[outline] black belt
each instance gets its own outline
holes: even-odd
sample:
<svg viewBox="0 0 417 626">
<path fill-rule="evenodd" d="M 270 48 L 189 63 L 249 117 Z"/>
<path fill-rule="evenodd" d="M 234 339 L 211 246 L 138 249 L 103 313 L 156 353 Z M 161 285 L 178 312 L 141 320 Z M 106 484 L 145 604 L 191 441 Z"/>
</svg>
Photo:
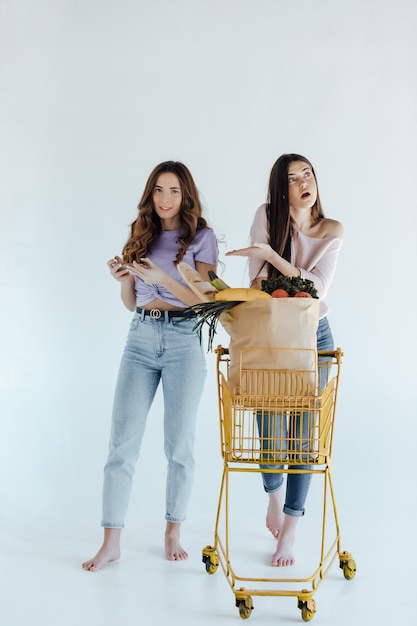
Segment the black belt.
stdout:
<svg viewBox="0 0 417 626">
<path fill-rule="evenodd" d="M 184 317 L 184 313 L 185 309 L 183 310 L 171 310 L 149 309 L 145 309 L 137 307 L 136 310 L 137 313 L 142 314 L 142 316 L 148 316 L 154 319 L 169 319 L 173 318 Z M 187 313 L 187 317 L 194 317 L 195 315 L 190 312 Z"/>
</svg>

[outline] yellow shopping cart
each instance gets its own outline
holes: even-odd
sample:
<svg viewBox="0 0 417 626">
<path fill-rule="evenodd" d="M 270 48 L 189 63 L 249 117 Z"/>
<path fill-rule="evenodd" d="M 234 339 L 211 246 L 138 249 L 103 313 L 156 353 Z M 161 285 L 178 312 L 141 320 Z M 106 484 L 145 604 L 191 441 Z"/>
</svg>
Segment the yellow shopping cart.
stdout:
<svg viewBox="0 0 417 626">
<path fill-rule="evenodd" d="M 334 351 L 319 351 L 313 359 L 300 353 L 302 349 L 258 348 L 260 358 L 256 359 L 260 363 L 281 363 L 278 369 L 249 369 L 244 364 L 255 360 L 241 352 L 239 385 L 231 389 L 228 382 L 229 350 L 219 345 L 216 351 L 221 451 L 224 463 L 219 496 L 213 544 L 203 548 L 202 555 L 207 574 L 214 574 L 221 566 L 235 596 L 235 603 L 241 618 L 246 619 L 253 613 L 253 596 L 292 596 L 297 598 L 302 619 L 309 622 L 314 616 L 317 607 L 313 596 L 337 559 L 345 579 L 350 580 L 356 575 L 356 564 L 350 553 L 341 549 L 341 539 L 330 465 L 341 365 L 343 354 L 339 347 Z M 232 565 L 230 550 L 229 477 L 232 472 L 255 472 L 268 471 L 286 473 L 305 472 L 323 476 L 323 507 L 318 565 L 311 576 L 296 578 L 268 578 L 239 576 Z M 330 545 L 326 535 L 326 528 L 329 515 L 334 519 L 335 536 Z M 286 369 L 285 363 L 314 363 L 306 368 Z M 264 469 L 269 465 L 281 468 Z M 327 503 L 330 495 L 331 506 Z"/>
</svg>

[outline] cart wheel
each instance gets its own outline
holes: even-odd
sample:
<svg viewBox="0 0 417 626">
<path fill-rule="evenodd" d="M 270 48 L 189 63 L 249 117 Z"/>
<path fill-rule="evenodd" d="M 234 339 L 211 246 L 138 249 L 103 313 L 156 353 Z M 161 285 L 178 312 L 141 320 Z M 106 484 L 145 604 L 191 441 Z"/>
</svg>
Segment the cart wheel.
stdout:
<svg viewBox="0 0 417 626">
<path fill-rule="evenodd" d="M 301 609 L 301 616 L 304 621 L 311 621 L 313 618 L 316 611 L 316 604 L 314 599 L 310 599 L 306 601 L 299 599 L 298 604 L 298 608 Z"/>
<path fill-rule="evenodd" d="M 202 560 L 205 565 L 206 571 L 208 574 L 212 574 L 216 573 L 219 565 L 219 561 L 218 556 L 214 548 L 208 546 L 203 549 L 202 556 Z"/>
<path fill-rule="evenodd" d="M 312 620 L 314 616 L 314 612 L 308 609 L 307 606 L 303 606 L 301 610 L 301 614 L 303 621 L 310 621 Z"/>
<path fill-rule="evenodd" d="M 343 574 L 346 580 L 351 580 L 355 577 L 356 571 L 356 563 L 353 559 L 349 559 L 347 562 L 343 562 L 341 566 L 342 570 L 343 570 Z"/>
<path fill-rule="evenodd" d="M 345 579 L 351 580 L 355 577 L 356 571 L 356 562 L 352 559 L 352 555 L 349 552 L 345 551 L 339 554 L 339 558 L 340 556 L 339 567 L 342 569 Z"/>
<path fill-rule="evenodd" d="M 239 614 L 242 619 L 248 619 L 251 615 L 253 608 L 253 602 L 251 596 L 247 596 L 243 597 L 236 598 L 236 606 L 239 610 Z"/>
</svg>

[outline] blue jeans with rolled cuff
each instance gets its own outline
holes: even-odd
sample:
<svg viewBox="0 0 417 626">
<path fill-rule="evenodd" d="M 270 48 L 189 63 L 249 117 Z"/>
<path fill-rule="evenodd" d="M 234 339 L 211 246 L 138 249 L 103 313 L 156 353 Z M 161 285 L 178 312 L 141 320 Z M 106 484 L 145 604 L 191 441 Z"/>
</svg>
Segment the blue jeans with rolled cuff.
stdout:
<svg viewBox="0 0 417 626">
<path fill-rule="evenodd" d="M 283 513 L 294 516 L 303 516 L 305 511 L 304 507 L 312 477 L 311 473 L 298 474 L 294 473 L 287 473 L 286 495 Z M 257 414 L 259 432 L 268 440 L 272 437 L 286 436 L 284 423 L 285 415 L 277 414 L 275 419 L 271 420 L 264 412 L 264 416 Z M 334 341 L 327 317 L 320 319 L 317 331 L 317 350 L 334 350 Z M 274 493 L 283 487 L 284 473 L 270 473 L 263 472 L 262 477 L 264 488 L 267 493 Z M 298 439 L 307 439 L 308 419 L 302 419 L 298 416 L 292 420 L 295 432 L 290 435 Z M 326 367 L 320 369 L 320 386 L 323 390 L 326 385 Z M 311 466 L 300 464 L 295 465 L 288 465 L 288 469 L 309 470 Z M 283 465 L 273 465 L 261 464 L 260 469 L 283 469 Z M 303 433 L 299 434 L 301 420 Z M 267 432 L 273 427 L 274 433 Z M 320 361 L 326 357 L 319 357 Z M 294 451 L 289 451 L 290 455 Z M 302 446 L 307 445 L 303 442 Z"/>
<path fill-rule="evenodd" d="M 115 391 L 108 457 L 104 469 L 102 526 L 110 528 L 124 528 L 135 468 L 139 454 L 149 411 L 160 382 L 162 386 L 164 403 L 164 449 L 167 460 L 166 496 L 166 521 L 181 523 L 185 518 L 192 487 L 194 468 L 194 447 L 196 418 L 207 371 L 200 333 L 193 330 L 196 320 L 180 318 L 162 311 L 160 318 L 139 309 L 133 317 L 122 357 Z M 156 468 L 150 468 L 142 478 L 150 481 Z M 149 444 L 155 446 L 155 441 Z"/>
</svg>

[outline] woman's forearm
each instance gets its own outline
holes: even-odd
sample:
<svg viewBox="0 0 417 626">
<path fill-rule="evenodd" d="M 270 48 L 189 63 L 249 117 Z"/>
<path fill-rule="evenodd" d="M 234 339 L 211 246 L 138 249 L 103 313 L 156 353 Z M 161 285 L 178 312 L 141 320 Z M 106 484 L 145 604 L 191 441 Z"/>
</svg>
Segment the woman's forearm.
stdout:
<svg viewBox="0 0 417 626">
<path fill-rule="evenodd" d="M 166 275 L 162 284 L 173 296 L 183 303 L 188 306 L 192 306 L 201 302 L 201 299 L 188 287 L 184 285 L 171 276 Z"/>
<path fill-rule="evenodd" d="M 300 269 L 293 265 L 284 259 L 275 251 L 271 249 L 271 252 L 267 261 L 274 267 L 280 271 L 283 275 L 288 276 L 293 276 L 297 277 L 301 275 Z"/>
<path fill-rule="evenodd" d="M 135 285 L 133 276 L 128 279 L 130 280 L 126 280 L 121 283 L 121 298 L 123 302 L 127 309 L 131 311 L 135 311 L 136 307 L 136 296 L 134 286 Z"/>
</svg>

